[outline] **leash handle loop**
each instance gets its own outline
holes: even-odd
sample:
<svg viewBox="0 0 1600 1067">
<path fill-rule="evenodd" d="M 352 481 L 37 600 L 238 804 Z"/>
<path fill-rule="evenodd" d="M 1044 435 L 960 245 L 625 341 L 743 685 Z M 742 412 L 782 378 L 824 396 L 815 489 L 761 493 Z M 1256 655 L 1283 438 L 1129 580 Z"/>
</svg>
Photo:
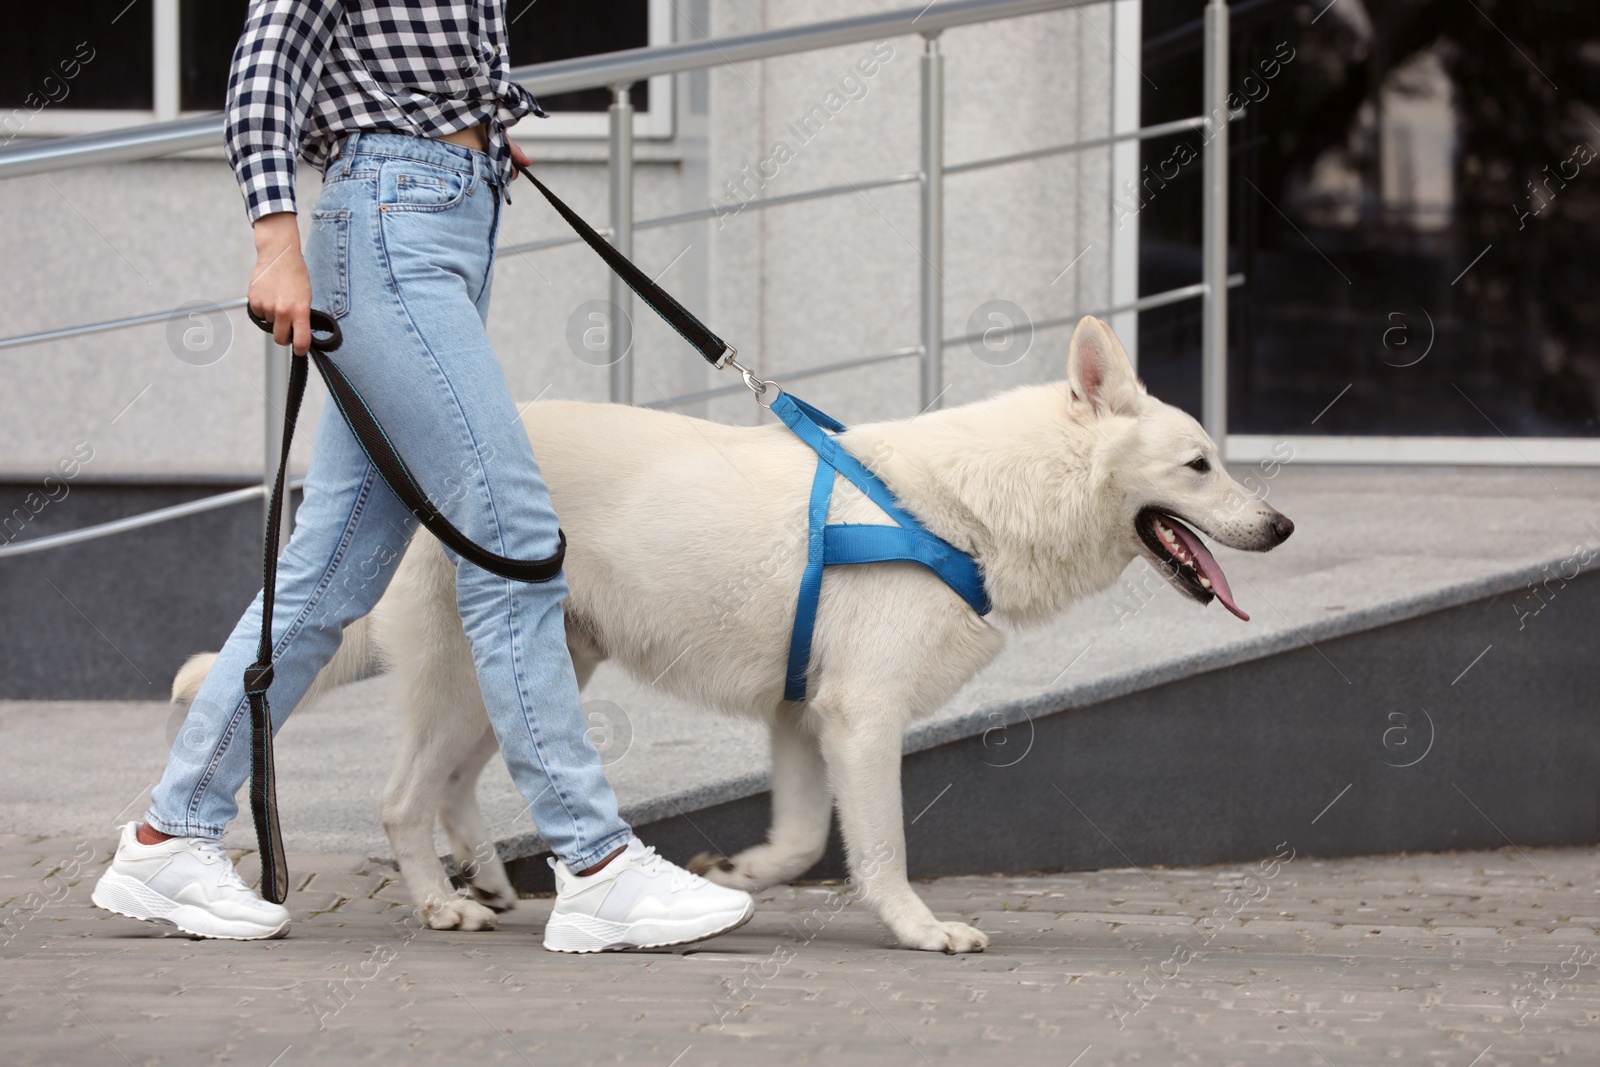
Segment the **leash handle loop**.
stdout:
<svg viewBox="0 0 1600 1067">
<path fill-rule="evenodd" d="M 342 344 L 342 331 L 337 320 L 326 312 L 313 308 L 310 312 L 310 320 L 313 337 L 313 347 L 324 353 L 336 351 Z M 258 328 L 269 335 L 274 333 L 274 325 L 247 305 L 245 309 L 248 317 Z M 318 337 L 321 333 L 327 337 Z"/>
<path fill-rule="evenodd" d="M 264 542 L 262 624 L 256 660 L 244 673 L 244 687 L 251 714 L 251 765 L 250 804 L 260 852 L 262 896 L 276 903 L 284 903 L 288 889 L 288 870 L 283 848 L 276 798 L 272 716 L 266 693 L 274 675 L 271 627 L 274 606 L 276 570 L 290 450 L 307 378 L 306 360 L 294 359 L 291 364 L 278 469 L 270 496 Z"/>
</svg>

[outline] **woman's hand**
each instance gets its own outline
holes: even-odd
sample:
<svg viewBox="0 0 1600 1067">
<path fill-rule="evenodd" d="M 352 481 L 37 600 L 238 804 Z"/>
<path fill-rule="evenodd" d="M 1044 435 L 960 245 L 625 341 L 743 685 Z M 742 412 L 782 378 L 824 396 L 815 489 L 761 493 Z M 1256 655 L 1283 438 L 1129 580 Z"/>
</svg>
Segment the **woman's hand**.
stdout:
<svg viewBox="0 0 1600 1067">
<path fill-rule="evenodd" d="M 507 139 L 511 155 L 515 163 L 525 167 L 531 167 L 532 163 L 530 158 L 524 150 L 508 137 Z"/>
<path fill-rule="evenodd" d="M 280 345 L 292 344 L 294 353 L 304 356 L 313 342 L 309 316 L 313 296 L 308 271 L 302 255 L 296 215 L 290 211 L 264 215 L 253 224 L 258 259 L 248 288 L 248 305 L 258 315 L 273 324 L 273 339 Z"/>
</svg>

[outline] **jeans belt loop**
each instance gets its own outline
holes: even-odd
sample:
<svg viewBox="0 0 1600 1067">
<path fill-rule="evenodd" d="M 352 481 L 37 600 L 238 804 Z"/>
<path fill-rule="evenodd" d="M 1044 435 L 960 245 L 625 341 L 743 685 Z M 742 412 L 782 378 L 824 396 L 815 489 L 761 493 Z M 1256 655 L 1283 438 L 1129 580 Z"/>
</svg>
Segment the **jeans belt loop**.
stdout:
<svg viewBox="0 0 1600 1067">
<path fill-rule="evenodd" d="M 341 146 L 340 152 L 344 162 L 343 176 L 348 176 L 351 170 L 356 150 L 360 137 L 360 131 L 353 131 L 346 136 Z"/>
</svg>

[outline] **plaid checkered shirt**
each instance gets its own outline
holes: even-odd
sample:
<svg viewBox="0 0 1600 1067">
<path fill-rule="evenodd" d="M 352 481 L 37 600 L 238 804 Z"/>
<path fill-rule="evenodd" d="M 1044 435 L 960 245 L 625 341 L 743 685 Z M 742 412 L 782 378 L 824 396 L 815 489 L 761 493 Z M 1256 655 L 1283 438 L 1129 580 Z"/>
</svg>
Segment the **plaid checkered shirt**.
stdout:
<svg viewBox="0 0 1600 1067">
<path fill-rule="evenodd" d="M 506 189 L 514 172 L 505 125 L 528 114 L 545 115 L 531 93 L 510 78 L 503 0 L 440 2 L 420 0 L 253 0 L 231 64 L 225 116 L 227 156 L 240 183 L 251 222 L 273 212 L 295 212 L 296 155 L 324 171 L 343 136 L 353 131 L 394 131 L 423 136 L 437 136 L 488 123 L 488 150 Z"/>
</svg>

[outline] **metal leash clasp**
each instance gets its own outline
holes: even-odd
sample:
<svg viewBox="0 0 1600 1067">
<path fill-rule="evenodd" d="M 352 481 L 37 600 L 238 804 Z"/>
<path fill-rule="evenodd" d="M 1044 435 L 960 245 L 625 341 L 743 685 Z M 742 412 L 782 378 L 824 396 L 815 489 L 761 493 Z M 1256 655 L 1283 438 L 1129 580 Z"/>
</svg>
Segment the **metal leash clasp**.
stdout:
<svg viewBox="0 0 1600 1067">
<path fill-rule="evenodd" d="M 715 364 L 717 369 L 732 368 L 739 372 L 745 384 L 752 392 L 757 402 L 761 404 L 770 387 L 774 392 L 782 392 L 781 387 L 774 381 L 761 379 L 752 371 L 737 360 L 737 349 L 729 344 L 725 351 Z M 768 400 L 762 405 L 770 408 L 772 401 Z"/>
</svg>

